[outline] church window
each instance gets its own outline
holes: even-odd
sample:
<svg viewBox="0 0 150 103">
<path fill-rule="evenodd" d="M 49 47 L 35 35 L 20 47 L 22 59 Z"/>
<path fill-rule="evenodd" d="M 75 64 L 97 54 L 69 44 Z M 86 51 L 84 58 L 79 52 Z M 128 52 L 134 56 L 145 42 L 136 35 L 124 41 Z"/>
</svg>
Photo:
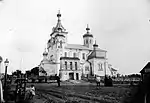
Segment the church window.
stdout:
<svg viewBox="0 0 150 103">
<path fill-rule="evenodd" d="M 103 66 L 100 62 L 98 65 L 98 71 L 103 71 Z"/>
<path fill-rule="evenodd" d="M 65 69 L 67 69 L 67 61 L 65 61 Z"/>
<path fill-rule="evenodd" d="M 76 57 L 76 53 L 73 53 L 73 57 Z"/>
<path fill-rule="evenodd" d="M 77 62 L 75 62 L 75 70 L 77 70 Z"/>
<path fill-rule="evenodd" d="M 85 53 L 82 54 L 82 59 L 85 59 Z"/>
<path fill-rule="evenodd" d="M 91 41 L 90 39 L 90 43 L 91 45 Z"/>
<path fill-rule="evenodd" d="M 72 62 L 70 62 L 70 68 L 72 71 Z"/>
<path fill-rule="evenodd" d="M 65 57 L 67 57 L 67 52 L 65 52 Z"/>
<path fill-rule="evenodd" d="M 89 66 L 85 66 L 85 71 L 89 71 Z"/>
<path fill-rule="evenodd" d="M 88 40 L 86 40 L 86 44 L 88 44 Z"/>
<path fill-rule="evenodd" d="M 62 41 L 60 41 L 60 48 L 62 48 Z"/>
</svg>

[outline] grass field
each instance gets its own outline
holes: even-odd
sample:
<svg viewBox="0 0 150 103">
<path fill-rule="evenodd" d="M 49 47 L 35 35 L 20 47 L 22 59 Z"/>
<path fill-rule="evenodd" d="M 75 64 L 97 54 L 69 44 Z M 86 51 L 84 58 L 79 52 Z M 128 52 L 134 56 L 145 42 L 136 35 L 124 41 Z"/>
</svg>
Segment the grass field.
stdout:
<svg viewBox="0 0 150 103">
<path fill-rule="evenodd" d="M 125 85 L 121 85 L 121 86 L 116 85 L 112 87 L 105 87 L 102 85 L 101 87 L 97 87 L 95 84 L 91 83 L 76 83 L 78 84 L 72 83 L 61 83 L 61 87 L 57 87 L 57 83 L 34 83 L 34 84 L 36 88 L 36 95 L 34 98 L 34 102 L 39 103 L 123 103 L 124 99 L 130 92 L 130 90 L 129 86 Z M 28 85 L 30 85 L 29 83 Z"/>
</svg>

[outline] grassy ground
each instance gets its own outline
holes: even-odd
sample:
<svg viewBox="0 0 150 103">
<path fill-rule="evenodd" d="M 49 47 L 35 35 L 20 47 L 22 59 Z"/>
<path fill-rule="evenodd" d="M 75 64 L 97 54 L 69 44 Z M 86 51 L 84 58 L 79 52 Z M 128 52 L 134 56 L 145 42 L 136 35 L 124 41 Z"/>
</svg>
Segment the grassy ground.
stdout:
<svg viewBox="0 0 150 103">
<path fill-rule="evenodd" d="M 124 97 L 126 97 L 130 94 L 130 90 L 131 88 L 127 85 L 115 85 L 112 87 L 104 87 L 102 83 L 100 87 L 97 87 L 95 83 L 83 82 L 82 83 L 78 82 L 73 82 L 74 81 L 70 82 L 61 82 L 61 86 L 59 87 L 57 87 L 57 83 L 28 83 L 27 86 L 34 84 L 36 89 L 36 94 L 33 99 L 34 100 L 27 101 L 24 103 L 126 103 L 124 99 Z M 14 89 L 15 89 L 15 85 L 12 85 L 11 88 Z"/>
<path fill-rule="evenodd" d="M 95 84 L 91 83 L 76 83 L 78 84 L 70 83 L 61 83 L 61 87 L 57 87 L 57 84 L 55 83 L 47 84 L 49 83 L 37 83 L 35 84 L 34 84 L 36 88 L 37 94 L 34 99 L 34 101 L 42 100 L 44 102 L 38 102 L 41 103 L 47 102 L 49 101 L 51 103 L 57 103 L 58 101 L 63 103 L 73 103 L 71 102 L 80 103 L 100 103 L 121 103 L 125 100 L 124 99 L 128 93 L 130 91 L 129 86 L 124 85 L 120 86 L 114 85 L 116 86 L 110 87 L 105 87 L 102 85 L 101 87 L 97 87 Z M 41 95 L 42 94 L 44 95 Z"/>
</svg>

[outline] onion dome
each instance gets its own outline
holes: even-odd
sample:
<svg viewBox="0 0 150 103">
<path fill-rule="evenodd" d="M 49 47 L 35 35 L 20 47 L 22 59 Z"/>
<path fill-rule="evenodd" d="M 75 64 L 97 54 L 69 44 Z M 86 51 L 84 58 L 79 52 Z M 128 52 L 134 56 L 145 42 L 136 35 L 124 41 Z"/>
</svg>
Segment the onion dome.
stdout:
<svg viewBox="0 0 150 103">
<path fill-rule="evenodd" d="M 58 32 L 61 32 L 62 30 L 63 29 L 59 27 L 58 30 Z"/>
<path fill-rule="evenodd" d="M 61 16 L 60 9 L 57 15 L 58 19 L 57 23 L 55 27 L 53 27 L 52 32 L 50 35 L 52 36 L 54 32 L 60 32 L 67 33 L 65 28 L 62 26 L 61 19 L 60 18 Z"/>
<path fill-rule="evenodd" d="M 94 48 L 98 47 L 98 44 L 96 44 L 96 40 L 95 39 L 95 44 L 93 46 Z"/>
<path fill-rule="evenodd" d="M 97 46 L 96 41 L 95 39 L 95 44 L 93 46 L 93 50 L 88 57 L 88 61 L 90 59 L 96 58 L 105 59 L 106 57 L 106 51 L 98 48 L 98 44 Z"/>
<path fill-rule="evenodd" d="M 57 16 L 59 19 L 61 16 L 60 11 L 59 9 Z"/>
<path fill-rule="evenodd" d="M 89 29 L 88 25 L 87 23 L 87 28 L 86 29 L 87 33 L 82 36 L 85 37 L 93 37 L 93 35 L 89 33 L 91 32 L 89 32 L 90 28 Z"/>
<path fill-rule="evenodd" d="M 46 52 L 46 47 L 45 50 L 43 54 L 43 56 L 47 56 L 48 54 L 48 52 Z"/>
</svg>

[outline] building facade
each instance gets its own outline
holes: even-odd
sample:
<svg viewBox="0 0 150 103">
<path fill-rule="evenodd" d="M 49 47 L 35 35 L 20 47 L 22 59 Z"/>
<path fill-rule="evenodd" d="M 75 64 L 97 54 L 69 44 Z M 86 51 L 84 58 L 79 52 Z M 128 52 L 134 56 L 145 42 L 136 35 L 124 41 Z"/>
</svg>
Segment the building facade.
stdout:
<svg viewBox="0 0 150 103">
<path fill-rule="evenodd" d="M 105 69 L 109 66 L 107 66 L 107 60 L 106 55 L 107 51 L 105 50 L 100 49 L 96 43 L 96 40 L 94 44 L 93 37 L 94 36 L 90 33 L 90 29 L 87 24 L 86 32 L 83 36 L 83 45 L 75 44 L 68 44 L 67 39 L 67 37 L 69 34 L 63 26 L 61 22 L 61 16 L 60 11 L 57 15 L 58 20 L 56 26 L 52 28 L 52 33 L 50 34 L 50 38 L 47 43 L 47 48 L 43 54 L 43 59 L 40 64 L 40 69 L 44 69 L 47 73 L 47 76 L 55 75 L 56 74 L 60 76 L 61 80 L 70 80 L 68 79 L 77 80 L 81 80 L 81 77 L 83 76 L 85 77 L 98 75 L 96 76 L 104 76 L 108 70 Z"/>
</svg>

